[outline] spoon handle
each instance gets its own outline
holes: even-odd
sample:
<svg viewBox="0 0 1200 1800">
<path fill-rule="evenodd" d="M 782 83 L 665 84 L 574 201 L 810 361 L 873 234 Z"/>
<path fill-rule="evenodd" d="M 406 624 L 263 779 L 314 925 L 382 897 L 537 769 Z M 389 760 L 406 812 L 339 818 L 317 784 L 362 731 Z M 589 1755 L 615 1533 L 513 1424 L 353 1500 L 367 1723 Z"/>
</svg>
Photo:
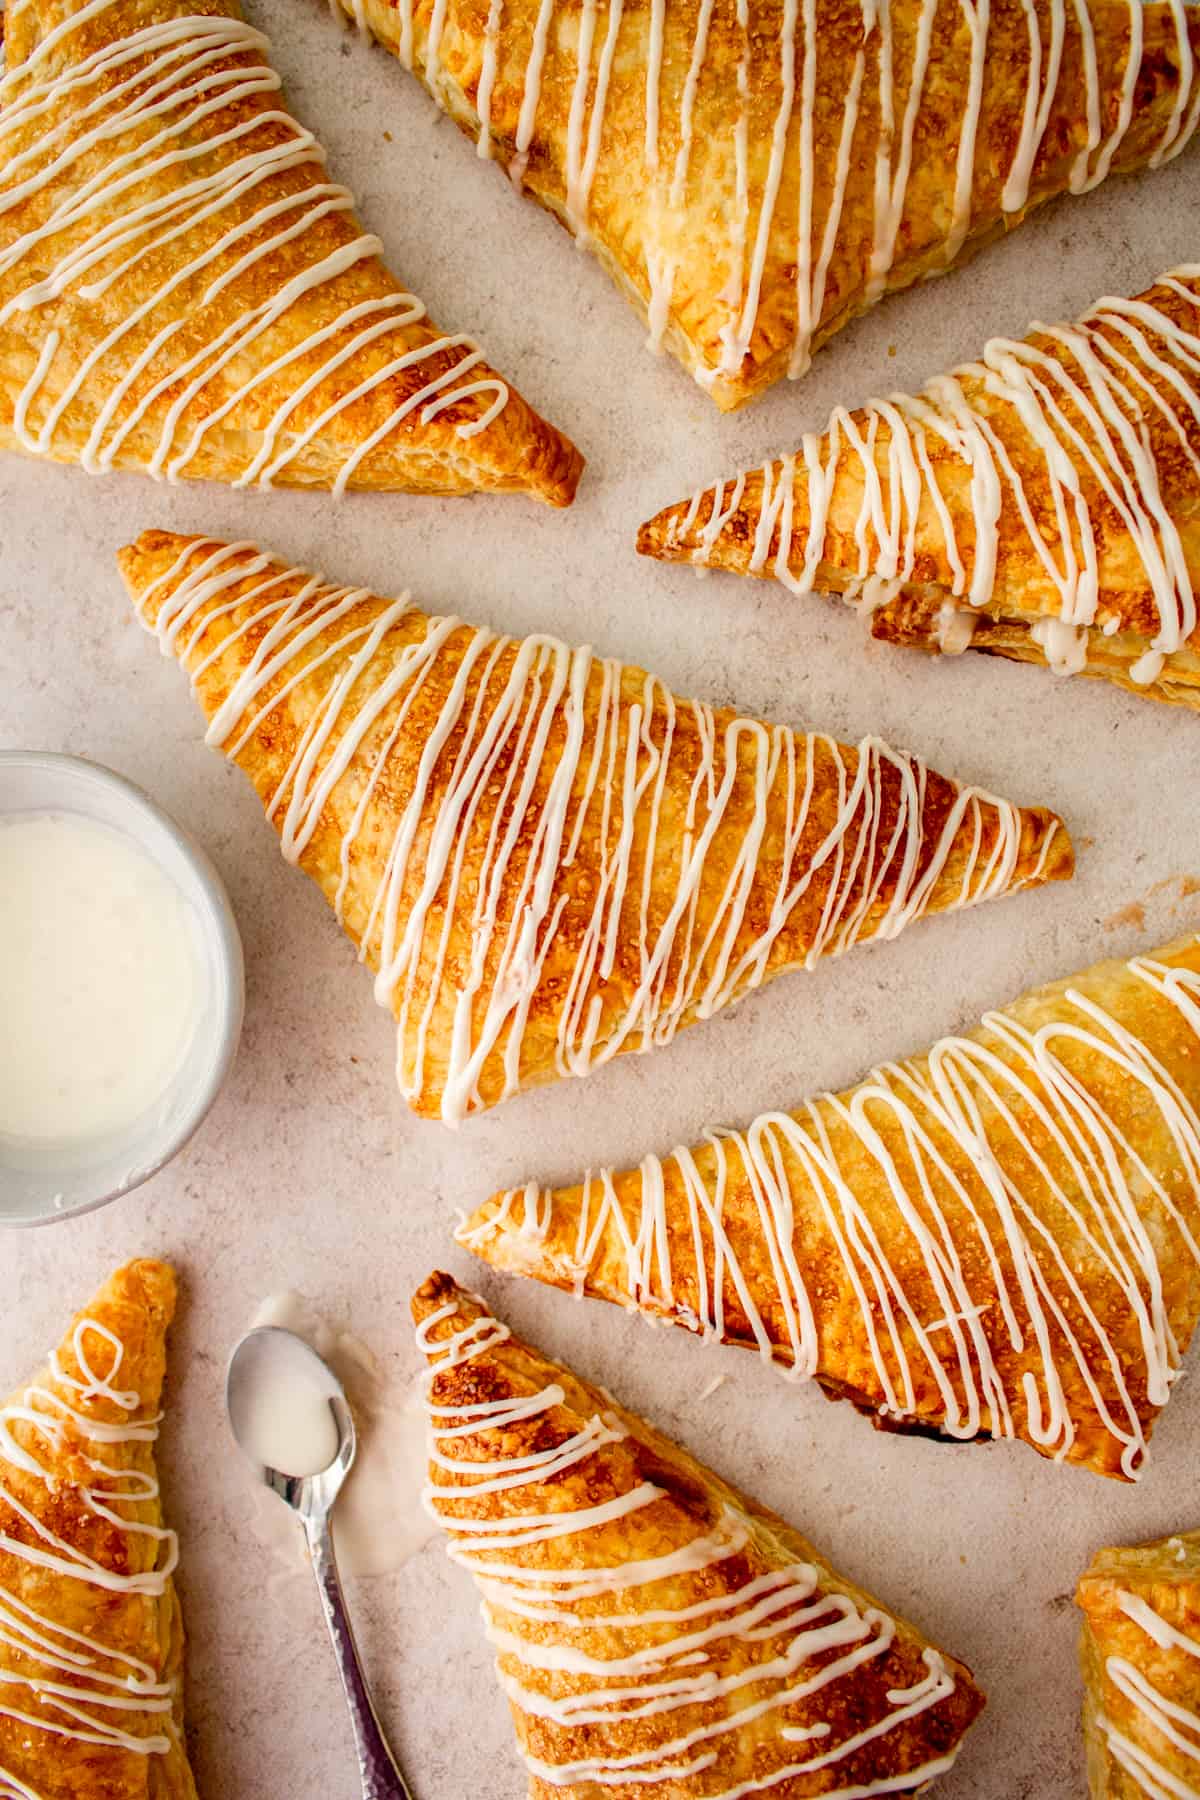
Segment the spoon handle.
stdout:
<svg viewBox="0 0 1200 1800">
<path fill-rule="evenodd" d="M 304 1520 L 311 1561 L 350 1712 L 362 1783 L 363 1800 L 412 1800 L 412 1796 L 395 1762 L 378 1721 L 356 1647 L 338 1573 L 328 1517 Z"/>
</svg>

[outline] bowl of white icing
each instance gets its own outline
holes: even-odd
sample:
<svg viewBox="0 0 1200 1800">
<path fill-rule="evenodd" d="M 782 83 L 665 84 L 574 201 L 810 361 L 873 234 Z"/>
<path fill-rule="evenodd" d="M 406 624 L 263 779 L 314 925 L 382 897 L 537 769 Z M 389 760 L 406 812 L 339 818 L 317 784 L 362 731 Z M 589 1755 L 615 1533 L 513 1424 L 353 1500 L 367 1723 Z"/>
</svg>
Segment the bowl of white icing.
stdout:
<svg viewBox="0 0 1200 1800">
<path fill-rule="evenodd" d="M 0 1226 L 50 1223 L 104 1204 L 146 1180 L 185 1146 L 208 1112 L 233 1064 L 241 1029 L 244 993 L 242 948 L 234 916 L 220 878 L 199 845 L 139 789 L 107 768 L 75 757 L 45 752 L 0 750 Z"/>
</svg>

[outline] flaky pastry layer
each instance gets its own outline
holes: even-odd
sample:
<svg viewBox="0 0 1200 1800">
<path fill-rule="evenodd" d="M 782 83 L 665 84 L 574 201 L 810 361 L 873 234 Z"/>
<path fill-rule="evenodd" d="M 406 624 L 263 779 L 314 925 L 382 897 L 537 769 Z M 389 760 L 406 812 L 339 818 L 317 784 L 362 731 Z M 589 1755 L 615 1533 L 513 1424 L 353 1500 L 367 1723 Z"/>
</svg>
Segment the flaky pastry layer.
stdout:
<svg viewBox="0 0 1200 1800">
<path fill-rule="evenodd" d="M 702 1145 L 553 1191 L 533 1184 L 494 1197 L 458 1230 L 459 1240 L 494 1266 L 661 1317 L 703 1336 L 754 1349 L 858 1406 L 876 1425 L 958 1440 L 1015 1436 L 1048 1456 L 1126 1480 L 1138 1477 L 1155 1417 L 1169 1397 L 1200 1313 L 1200 939 L 1193 936 L 1126 963 L 1110 961 L 1022 996 L 965 1036 L 943 1039 L 924 1057 L 879 1067 L 852 1090 L 818 1096 L 791 1113 L 765 1113 L 746 1129 L 713 1131 Z"/>
<path fill-rule="evenodd" d="M 765 1791 L 778 1800 L 917 1793 L 950 1767 L 984 1699 L 966 1668 L 837 1572 L 796 1530 L 737 1490 L 605 1393 L 524 1343 L 446 1275 L 434 1274 L 413 1298 L 418 1345 L 429 1362 L 430 1498 L 453 1560 L 474 1574 L 534 1800 L 736 1800 Z"/>
<path fill-rule="evenodd" d="M 1024 339 L 990 341 L 980 360 L 932 380 L 915 397 L 899 394 L 833 418 L 825 434 L 807 436 L 796 453 L 718 483 L 659 513 L 641 528 L 637 547 L 652 557 L 777 578 L 798 595 L 824 589 L 862 607 L 874 637 L 948 655 L 971 648 L 1103 679 L 1165 701 L 1200 707 L 1200 264 L 1167 273 L 1140 296 L 1103 298 L 1076 324 L 1033 327 Z"/>
<path fill-rule="evenodd" d="M 1084 1727 L 1090 1800 L 1153 1800 L 1162 1793 L 1183 1800 L 1200 1791 L 1200 1530 L 1133 1547 L 1100 1550 L 1078 1585 L 1076 1599 L 1084 1615 L 1081 1637 L 1081 1660 L 1085 1686 Z"/>
<path fill-rule="evenodd" d="M 251 546 L 151 532 L 121 554 L 122 572 L 143 620 L 190 673 L 214 743 L 249 774 L 282 838 L 284 854 L 315 878 L 376 976 L 376 997 L 397 1016 L 399 1086 L 414 1109 L 453 1122 L 537 1082 L 584 1074 L 621 1052 L 648 1050 L 775 975 L 901 930 L 912 920 L 1071 874 L 1072 848 L 1058 818 L 953 781 L 873 738 L 852 747 L 676 697 L 646 672 L 540 636 L 518 641 L 358 589 L 336 588 Z"/>
<path fill-rule="evenodd" d="M 183 1625 L 172 1574 L 178 1557 L 175 1535 L 164 1527 L 154 1453 L 165 1367 L 165 1338 L 175 1307 L 175 1278 L 164 1264 L 142 1260 L 120 1268 L 76 1318 L 50 1363 L 0 1407 L 0 1792 L 32 1800 L 197 1800 L 183 1739 Z"/>
<path fill-rule="evenodd" d="M 967 7 L 949 0 L 692 0 L 340 0 L 345 10 L 413 70 L 479 148 L 591 249 L 648 322 L 652 344 L 666 346 L 725 410 L 737 406 L 786 374 L 803 374 L 813 350 L 885 293 L 934 274 L 1013 227 L 1048 198 L 1093 187 L 1111 171 L 1160 165 L 1185 147 L 1200 114 L 1200 17 L 1193 8 L 1140 0 L 998 0 Z"/>
<path fill-rule="evenodd" d="M 285 110 L 266 38 L 244 21 L 236 0 L 8 0 L 1 46 L 7 72 L 0 75 L 0 447 L 100 470 L 132 467 L 165 479 L 210 478 L 230 483 L 457 493 L 480 489 L 525 491 L 558 506 L 570 503 L 583 464 L 572 444 L 537 415 L 464 334 L 442 332 L 384 266 L 381 241 L 360 224 L 351 192 L 330 178 L 321 144 Z"/>
</svg>

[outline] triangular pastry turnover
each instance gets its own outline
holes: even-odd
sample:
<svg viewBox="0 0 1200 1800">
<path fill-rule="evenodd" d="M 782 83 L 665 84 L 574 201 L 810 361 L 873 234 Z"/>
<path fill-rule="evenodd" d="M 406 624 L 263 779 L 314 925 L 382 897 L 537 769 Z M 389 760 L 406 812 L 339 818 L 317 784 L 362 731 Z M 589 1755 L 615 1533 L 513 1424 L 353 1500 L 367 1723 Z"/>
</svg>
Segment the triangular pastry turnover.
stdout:
<svg viewBox="0 0 1200 1800">
<path fill-rule="evenodd" d="M 827 589 L 862 607 L 875 637 L 951 654 L 972 648 L 1107 679 L 1151 697 L 1200 707 L 1200 264 L 1171 271 L 1137 298 L 1108 297 L 1072 325 L 1034 326 L 1023 340 L 992 340 L 979 360 L 930 381 L 916 397 L 897 394 L 849 413 L 839 408 L 824 434 L 806 436 L 797 452 L 742 473 L 661 512 L 641 529 L 638 548 L 647 555 L 779 579 L 796 593 Z"/>
<path fill-rule="evenodd" d="M 243 20 L 235 0 L 157 0 L 151 9 L 129 0 L 8 0 L 1 49 L 8 66 L 0 81 L 0 446 L 100 470 L 127 466 L 169 479 L 203 476 L 231 483 L 428 491 L 521 490 L 561 506 L 571 500 L 582 463 L 570 443 L 535 414 L 465 335 L 441 332 L 383 265 L 381 243 L 358 223 L 352 195 L 330 177 L 321 145 L 286 111 L 265 38 Z"/>
<path fill-rule="evenodd" d="M 520 1341 L 446 1275 L 433 1274 L 414 1297 L 418 1345 L 429 1360 L 430 1504 L 448 1537 L 450 1557 L 474 1575 L 529 1778 L 529 1799 L 618 1800 L 800 1800 L 918 1793 L 949 1767 L 984 1700 L 967 1669 L 895 1614 L 843 1578 L 792 1527 L 733 1488 L 604 1392 Z"/>
<path fill-rule="evenodd" d="M 1193 1800 L 1200 1795 L 1200 1530 L 1133 1547 L 1100 1550 L 1078 1585 L 1076 1599 L 1084 1615 L 1080 1654 L 1085 1684 L 1084 1727 L 1090 1800 Z"/>
<path fill-rule="evenodd" d="M 209 722 L 208 737 L 250 775 L 291 859 L 316 879 L 376 976 L 376 996 L 398 1019 L 398 1082 L 414 1109 L 452 1122 L 536 1082 L 585 1073 L 622 1051 L 647 1050 L 780 972 L 897 932 L 913 919 L 1070 874 L 1073 855 L 1059 820 L 946 778 L 872 738 L 853 748 L 675 697 L 651 675 L 541 636 L 515 640 L 358 589 L 333 586 L 254 547 L 149 531 L 119 559 L 141 619 L 186 668 Z"/>
<path fill-rule="evenodd" d="M 154 1450 L 164 1375 L 166 1333 L 175 1308 L 175 1282 L 169 1267 L 140 1260 L 118 1270 L 74 1321 L 50 1362 L 0 1408 L 0 1797 L 13 1800 L 196 1800 L 182 1735 L 183 1626 L 172 1575 L 178 1555 L 175 1534 L 164 1528 Z"/>
<path fill-rule="evenodd" d="M 455 1235 L 493 1266 L 614 1302 L 760 1354 L 859 1407 L 877 1426 L 960 1440 L 1019 1437 L 1045 1455 L 1128 1480 L 1140 1473 L 1154 1419 L 1169 1397 L 1200 1313 L 1200 938 L 1191 937 L 1129 962 L 1105 962 L 990 1013 L 972 1035 L 943 1039 L 923 1058 L 880 1066 L 855 1088 L 759 1118 L 745 1130 L 712 1132 L 701 1145 L 553 1192 L 533 1185 L 494 1197 Z"/>
<path fill-rule="evenodd" d="M 1096 186 L 1109 172 L 1161 164 L 1184 147 L 1200 117 L 1200 7 L 1173 0 L 709 0 L 341 0 L 343 7 L 422 77 L 438 102 L 510 176 L 588 244 L 648 320 L 652 341 L 665 344 L 723 408 L 733 408 L 785 374 L 802 374 L 813 350 L 887 291 L 942 271 L 962 253 L 1004 233 L 1047 198 Z"/>
</svg>

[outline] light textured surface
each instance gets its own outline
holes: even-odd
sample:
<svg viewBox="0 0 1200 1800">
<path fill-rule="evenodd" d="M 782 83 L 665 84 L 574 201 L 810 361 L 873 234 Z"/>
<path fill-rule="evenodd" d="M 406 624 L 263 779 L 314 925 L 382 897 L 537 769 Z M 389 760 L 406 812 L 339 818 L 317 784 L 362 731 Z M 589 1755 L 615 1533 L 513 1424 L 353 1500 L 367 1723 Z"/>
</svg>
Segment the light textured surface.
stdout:
<svg viewBox="0 0 1200 1800">
<path fill-rule="evenodd" d="M 977 657 L 941 666 L 867 642 L 855 617 L 780 590 L 639 562 L 632 549 L 637 523 L 690 485 L 790 446 L 834 404 L 917 383 L 994 332 L 1076 312 L 1107 289 L 1135 291 L 1164 267 L 1195 256 L 1196 153 L 1165 171 L 1060 205 L 956 276 L 891 302 L 820 355 L 808 379 L 725 421 L 673 365 L 647 356 L 633 313 L 550 220 L 517 199 L 391 60 L 346 37 L 314 0 L 262 0 L 252 17 L 271 33 L 292 101 L 435 316 L 454 316 L 591 459 L 575 509 L 555 516 L 524 502 L 244 495 L 6 460 L 0 464 L 0 744 L 66 749 L 101 759 L 141 782 L 202 839 L 227 878 L 246 942 L 249 988 L 246 1033 L 233 1080 L 201 1135 L 177 1165 L 116 1206 L 68 1227 L 0 1241 L 7 1279 L 0 1314 L 0 1388 L 24 1375 L 108 1268 L 130 1254 L 168 1254 L 184 1275 L 164 1448 L 167 1502 L 184 1535 L 183 1590 L 191 1637 L 189 1711 L 198 1783 L 207 1800 L 251 1800 L 268 1793 L 357 1800 L 350 1744 L 315 1601 L 304 1581 L 260 1582 L 256 1500 L 225 1431 L 220 1396 L 226 1351 L 265 1293 L 295 1286 L 366 1339 L 401 1379 L 412 1369 L 407 1296 L 436 1263 L 475 1283 L 485 1273 L 448 1243 L 453 1210 L 530 1175 L 567 1181 L 591 1163 L 629 1160 L 861 1074 L 874 1059 L 918 1049 L 1033 981 L 1200 926 L 1200 899 L 1179 900 L 1180 878 L 1200 874 L 1196 821 L 1197 721 L 1108 691 Z M 261 539 L 301 562 L 512 630 L 547 629 L 648 664 L 678 689 L 847 737 L 875 730 L 952 772 L 1063 811 L 1081 852 L 1076 883 L 912 930 L 906 937 L 778 984 L 660 1052 L 524 1098 L 451 1134 L 407 1116 L 392 1083 L 392 1030 L 315 890 L 284 865 L 248 784 L 205 749 L 184 681 L 133 623 L 111 556 L 116 546 L 151 524 Z M 1194 1525 L 1200 1379 L 1186 1378 L 1159 1427 L 1146 1480 L 1130 1491 L 1042 1463 L 1016 1446 L 953 1449 L 877 1437 L 850 1411 L 789 1387 L 755 1361 L 521 1284 L 483 1281 L 494 1307 L 792 1519 L 838 1563 L 971 1663 L 992 1701 L 940 1795 L 956 1800 L 1068 1800 L 1083 1793 L 1072 1587 L 1097 1546 Z M 469 1582 L 432 1544 L 397 1574 L 357 1583 L 352 1596 L 365 1654 L 418 1800 L 521 1800 L 525 1790 Z"/>
</svg>

